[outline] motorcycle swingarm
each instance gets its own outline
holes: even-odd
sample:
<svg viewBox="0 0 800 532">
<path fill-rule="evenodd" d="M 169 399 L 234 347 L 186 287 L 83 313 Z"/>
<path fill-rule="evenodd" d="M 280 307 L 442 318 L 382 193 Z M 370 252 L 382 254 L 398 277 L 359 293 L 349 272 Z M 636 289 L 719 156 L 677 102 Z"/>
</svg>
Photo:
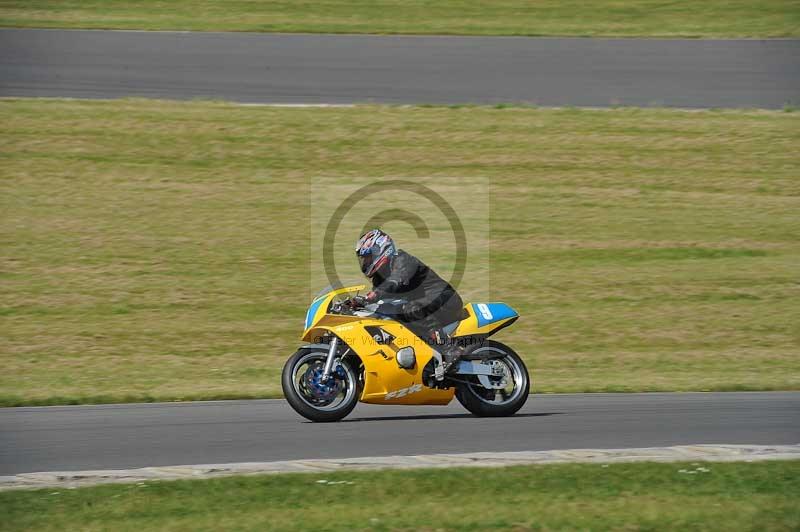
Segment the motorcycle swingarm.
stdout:
<svg viewBox="0 0 800 532">
<path fill-rule="evenodd" d="M 484 364 L 470 360 L 460 360 L 455 373 L 459 375 L 478 375 L 497 376 L 493 366 L 486 364 Z"/>
</svg>

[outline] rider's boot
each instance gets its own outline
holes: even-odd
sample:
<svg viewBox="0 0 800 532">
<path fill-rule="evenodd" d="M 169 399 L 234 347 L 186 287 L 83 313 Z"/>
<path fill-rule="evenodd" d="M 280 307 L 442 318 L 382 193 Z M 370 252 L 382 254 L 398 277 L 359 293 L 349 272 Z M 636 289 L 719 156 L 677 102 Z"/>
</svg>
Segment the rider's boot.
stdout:
<svg viewBox="0 0 800 532">
<path fill-rule="evenodd" d="M 442 371 L 438 373 L 443 376 L 458 366 L 458 362 L 465 352 L 465 348 L 442 331 L 437 329 L 433 334 L 434 339 L 442 355 Z"/>
<path fill-rule="evenodd" d="M 454 372 L 458 365 L 458 363 L 465 352 L 465 348 L 462 346 L 454 343 L 447 346 L 443 353 L 444 365 L 444 373 L 446 374 Z"/>
</svg>

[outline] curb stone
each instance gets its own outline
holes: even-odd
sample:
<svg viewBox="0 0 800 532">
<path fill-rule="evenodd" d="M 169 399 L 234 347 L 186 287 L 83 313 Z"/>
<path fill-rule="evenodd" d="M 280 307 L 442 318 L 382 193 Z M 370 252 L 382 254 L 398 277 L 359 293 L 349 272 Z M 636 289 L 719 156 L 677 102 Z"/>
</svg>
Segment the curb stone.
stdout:
<svg viewBox="0 0 800 532">
<path fill-rule="evenodd" d="M 720 444 L 716 445 L 686 445 L 680 446 L 624 449 L 585 449 L 508 452 L 485 452 L 404 456 L 366 457 L 334 459 L 313 459 L 285 461 L 163 466 L 132 469 L 25 473 L 0 477 L 0 490 L 48 488 L 72 488 L 102 484 L 129 483 L 148 481 L 211 478 L 242 474 L 247 475 L 310 472 L 457 467 L 501 467 L 517 465 L 563 463 L 600 463 L 702 461 L 711 462 L 782 460 L 800 460 L 800 444 L 768 446 Z"/>
</svg>

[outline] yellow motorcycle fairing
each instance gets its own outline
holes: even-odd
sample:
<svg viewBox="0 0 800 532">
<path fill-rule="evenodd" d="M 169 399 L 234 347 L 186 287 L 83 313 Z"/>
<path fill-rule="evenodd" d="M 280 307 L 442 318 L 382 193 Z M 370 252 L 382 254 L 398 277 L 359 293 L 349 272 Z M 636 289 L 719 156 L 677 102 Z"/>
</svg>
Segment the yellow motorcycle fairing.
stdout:
<svg viewBox="0 0 800 532">
<path fill-rule="evenodd" d="M 454 395 L 454 389 L 436 389 L 425 386 L 422 376 L 422 370 L 433 356 L 433 349 L 425 342 L 420 339 L 402 324 L 396 321 L 352 316 L 325 315 L 304 335 L 303 340 L 318 342 L 326 332 L 333 333 L 349 347 L 359 358 L 364 366 L 364 384 L 360 400 L 367 403 L 421 405 L 419 404 L 446 405 L 451 401 Z M 398 350 L 407 346 L 413 347 L 417 363 L 410 370 L 399 366 L 395 358 Z M 388 343 L 379 343 L 364 327 L 378 327 L 395 338 Z"/>
<path fill-rule="evenodd" d="M 364 386 L 359 400 L 366 403 L 420 405 L 447 405 L 452 399 L 456 390 L 428 388 L 423 382 L 422 370 L 434 355 L 433 349 L 401 323 L 393 320 L 333 314 L 326 313 L 335 297 L 364 290 L 362 285 L 335 290 L 321 296 L 313 301 L 306 315 L 306 325 L 302 338 L 306 342 L 320 343 L 325 334 L 332 333 L 344 342 L 360 359 L 364 366 Z M 407 346 L 413 347 L 417 363 L 410 370 L 400 367 L 395 358 L 398 350 Z M 380 343 L 367 331 L 365 327 L 377 327 L 394 337 L 389 343 Z"/>
<path fill-rule="evenodd" d="M 306 313 L 304 332 L 301 338 L 305 339 L 308 334 L 310 328 L 320 320 L 328 311 L 331 303 L 335 297 L 358 292 L 365 289 L 366 285 L 363 284 L 335 289 L 320 295 L 313 300 Z"/>
<path fill-rule="evenodd" d="M 382 404 L 435 405 L 445 405 L 451 401 L 455 392 L 454 388 L 445 389 L 429 388 L 423 383 L 422 370 L 435 354 L 433 348 L 400 322 L 394 320 L 328 313 L 334 299 L 364 290 L 365 284 L 333 290 L 320 296 L 313 301 L 307 312 L 302 340 L 320 345 L 325 335 L 333 334 L 343 341 L 359 358 L 364 366 L 364 385 L 360 398 L 361 402 Z M 485 338 L 516 321 L 520 315 L 505 303 L 491 303 L 472 303 L 465 306 L 467 317 L 458 323 L 452 336 Z M 397 350 L 407 346 L 414 348 L 416 363 L 412 369 L 401 368 L 396 361 Z M 392 336 L 392 341 L 387 343 L 378 342 L 366 328 L 379 328 Z"/>
</svg>

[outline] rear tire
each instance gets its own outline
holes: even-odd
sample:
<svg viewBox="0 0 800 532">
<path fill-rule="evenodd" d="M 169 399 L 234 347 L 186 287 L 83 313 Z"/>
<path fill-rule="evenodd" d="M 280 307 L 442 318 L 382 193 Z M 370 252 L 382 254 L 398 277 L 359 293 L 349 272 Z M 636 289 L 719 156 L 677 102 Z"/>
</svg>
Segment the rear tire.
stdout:
<svg viewBox="0 0 800 532">
<path fill-rule="evenodd" d="M 335 396 L 334 400 L 343 394 L 342 400 L 338 403 L 327 405 L 317 397 L 303 392 L 303 385 L 300 381 L 305 372 L 302 368 L 305 364 L 309 364 L 312 371 L 325 363 L 328 354 L 326 351 L 311 349 L 300 349 L 287 360 L 282 372 L 282 386 L 285 398 L 292 408 L 303 417 L 315 422 L 334 422 L 343 419 L 356 407 L 360 394 L 359 383 L 357 370 L 346 360 L 339 361 L 344 371 L 344 378 L 337 378 L 336 385 L 341 388 L 341 392 Z"/>
<path fill-rule="evenodd" d="M 503 417 L 513 415 L 526 403 L 530 389 L 530 377 L 524 362 L 511 348 L 499 342 L 491 341 L 486 341 L 479 347 L 469 353 L 469 359 L 488 360 L 498 360 L 502 362 L 512 375 L 514 382 L 514 389 L 509 393 L 506 399 L 499 390 L 490 390 L 482 386 L 474 375 L 469 378 L 474 384 L 459 384 L 456 391 L 456 398 L 464 407 L 474 415 L 480 417 Z M 486 357 L 481 357 L 481 353 L 485 353 Z"/>
</svg>

